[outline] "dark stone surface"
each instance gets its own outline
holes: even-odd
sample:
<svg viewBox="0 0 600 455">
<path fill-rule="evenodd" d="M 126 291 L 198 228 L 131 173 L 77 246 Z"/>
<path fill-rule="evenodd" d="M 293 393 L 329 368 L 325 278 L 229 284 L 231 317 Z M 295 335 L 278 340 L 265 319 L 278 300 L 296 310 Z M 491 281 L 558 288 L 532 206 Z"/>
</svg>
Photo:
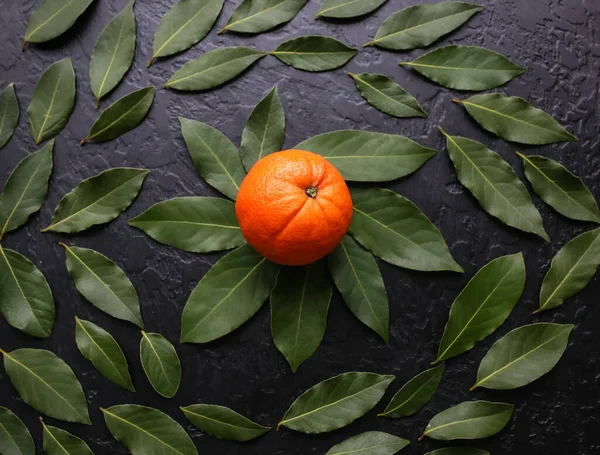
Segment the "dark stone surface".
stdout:
<svg viewBox="0 0 600 455">
<path fill-rule="evenodd" d="M 442 89 L 395 63 L 420 55 L 423 51 L 396 54 L 374 48 L 363 49 L 344 69 L 318 74 L 300 72 L 269 56 L 234 82 L 209 93 L 187 94 L 159 90 L 147 120 L 134 131 L 106 144 L 78 146 L 97 116 L 88 76 L 89 58 L 99 32 L 127 0 L 98 0 L 70 31 L 51 43 L 19 49 L 28 18 L 40 1 L 1 0 L 0 86 L 14 81 L 21 108 L 19 130 L 0 154 L 0 185 L 23 156 L 36 149 L 29 134 L 25 110 L 41 71 L 59 58 L 72 57 L 77 74 L 78 100 L 69 124 L 56 140 L 55 163 L 47 204 L 21 229 L 8 235 L 3 243 L 32 259 L 48 278 L 57 304 L 57 322 L 51 338 L 42 341 L 27 337 L 0 320 L 0 347 L 6 350 L 26 347 L 51 349 L 71 365 L 87 393 L 93 426 L 73 425 L 47 420 L 85 439 L 97 454 L 127 454 L 110 436 L 98 408 L 121 403 L 141 403 L 164 410 L 189 430 L 201 454 L 323 454 L 335 443 L 366 430 L 383 430 L 413 440 L 404 454 L 419 454 L 445 445 L 431 440 L 415 442 L 433 414 L 464 400 L 486 399 L 513 402 L 518 410 L 503 433 L 472 445 L 491 450 L 493 454 L 588 455 L 600 453 L 599 276 L 583 292 L 558 309 L 532 317 L 541 283 L 553 255 L 571 238 L 593 226 L 565 219 L 534 197 L 553 242 L 549 243 L 507 227 L 482 211 L 473 197 L 458 184 L 437 127 L 481 141 L 499 152 L 522 175 L 522 166 L 515 154 L 519 148 L 484 133 L 451 98 L 463 95 Z M 158 244 L 125 222 L 154 203 L 175 196 L 216 194 L 195 172 L 180 133 L 177 116 L 181 115 L 210 123 L 238 144 L 245 121 L 255 103 L 275 84 L 279 84 L 287 119 L 286 147 L 325 131 L 350 128 L 403 134 L 441 151 L 420 172 L 388 186 L 413 200 L 441 230 L 466 274 L 415 273 L 381 263 L 391 305 L 391 342 L 387 346 L 352 316 L 335 294 L 326 334 L 320 350 L 294 375 L 271 341 L 268 305 L 238 331 L 206 346 L 178 344 L 181 311 L 191 290 L 219 256 L 189 254 Z M 375 411 L 381 411 L 398 387 L 433 361 L 452 301 L 477 269 L 496 256 L 521 251 L 525 254 L 528 276 L 525 294 L 505 325 L 467 354 L 450 360 L 440 389 L 431 402 L 414 417 L 398 420 L 379 419 L 374 411 L 343 430 L 313 437 L 283 430 L 244 445 L 210 438 L 189 426 L 177 406 L 201 402 L 227 405 L 263 424 L 275 425 L 293 400 L 309 386 L 343 371 L 361 370 L 396 374 L 397 379 Z M 582 177 L 600 198 L 600 3 L 596 0 L 484 0 L 485 10 L 459 31 L 439 43 L 482 45 L 504 54 L 530 71 L 500 90 L 504 93 L 521 96 L 552 114 L 579 137 L 581 142 L 525 149 L 560 161 Z M 138 289 L 147 330 L 162 333 L 175 343 L 184 365 L 180 392 L 171 401 L 157 396 L 145 378 L 138 359 L 139 331 L 102 313 L 78 295 L 68 275 L 59 241 L 97 249 L 120 264 Z M 184 53 L 158 62 L 147 71 L 153 34 L 172 0 L 137 2 L 138 43 L 134 67 L 102 107 L 135 89 L 151 84 L 160 87 L 181 64 L 219 46 L 244 44 L 268 51 L 289 37 L 307 34 L 329 34 L 357 47 L 369 40 L 385 16 L 415 1 L 391 0 L 372 16 L 345 25 L 312 20 L 321 2 L 310 2 L 297 18 L 281 29 L 255 37 L 216 34 L 216 27 L 201 44 Z M 493 341 L 511 329 L 533 321 L 576 323 L 569 348 L 555 370 L 530 386 L 507 392 L 469 391 L 479 362 Z M 72 237 L 41 233 L 61 197 L 83 179 L 116 165 L 152 169 L 138 200 L 114 222 Z M 74 342 L 74 315 L 94 321 L 111 332 L 122 345 L 130 363 L 137 393 L 128 393 L 105 379 L 79 353 Z M 415 95 L 430 114 L 430 119 L 396 120 L 365 105 L 345 71 L 386 73 Z M 41 430 L 37 413 L 21 401 L 3 371 L 0 380 L 0 404 L 14 410 L 31 429 L 41 454 Z M 223 26 L 238 1 L 227 1 L 217 26 Z"/>
</svg>

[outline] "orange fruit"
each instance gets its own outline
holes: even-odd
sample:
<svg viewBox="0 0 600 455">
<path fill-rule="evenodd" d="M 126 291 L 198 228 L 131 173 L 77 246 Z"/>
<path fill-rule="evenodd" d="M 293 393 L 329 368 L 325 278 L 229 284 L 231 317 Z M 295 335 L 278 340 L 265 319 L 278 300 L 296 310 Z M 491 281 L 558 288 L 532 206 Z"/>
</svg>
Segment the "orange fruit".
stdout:
<svg viewBox="0 0 600 455">
<path fill-rule="evenodd" d="M 310 152 L 298 150 L 287 150 L 268 155 L 257 162 L 251 169 L 241 184 L 236 203 L 236 215 L 243 234 L 248 243 L 267 259 L 282 265 L 300 266 L 319 260 L 335 249 L 347 231 L 352 217 L 352 200 L 347 186 L 342 176 L 334 166 L 321 156 Z"/>
</svg>

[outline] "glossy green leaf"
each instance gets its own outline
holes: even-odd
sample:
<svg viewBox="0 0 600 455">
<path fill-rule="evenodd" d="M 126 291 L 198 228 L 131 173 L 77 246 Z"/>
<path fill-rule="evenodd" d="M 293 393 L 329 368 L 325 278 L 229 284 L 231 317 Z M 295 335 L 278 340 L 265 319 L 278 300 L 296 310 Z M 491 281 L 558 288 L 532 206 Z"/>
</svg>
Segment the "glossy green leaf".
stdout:
<svg viewBox="0 0 600 455">
<path fill-rule="evenodd" d="M 475 344 L 488 336 L 504 323 L 521 297 L 524 288 L 526 277 L 526 271 L 522 252 L 512 255 L 503 256 L 491 261 L 479 270 L 462 291 L 454 302 L 450 310 L 450 314 L 439 347 L 436 363 L 455 356 L 474 348 Z"/>
<path fill-rule="evenodd" d="M 334 165 L 346 180 L 374 182 L 394 180 L 413 173 L 432 157 L 436 154 L 435 150 L 426 148 L 404 136 L 356 130 L 341 130 L 322 134 L 308 139 L 295 146 L 294 148 L 313 152 L 323 156 Z"/>
<path fill-rule="evenodd" d="M 243 164 L 247 172 L 259 160 L 269 154 L 280 151 L 282 147 L 284 139 L 285 121 L 285 115 L 279 97 L 278 88 L 275 86 L 257 105 L 253 110 L 246 124 L 242 133 L 240 152 Z"/>
<path fill-rule="evenodd" d="M 348 454 L 377 455 L 391 455 L 395 454 L 402 449 L 410 444 L 410 441 L 386 433 L 374 431 L 369 431 L 350 438 L 332 447 L 325 455 L 343 455 Z"/>
<path fill-rule="evenodd" d="M 275 282 L 277 273 L 278 267 L 263 257 L 248 245 L 244 245 L 231 252 L 218 261 L 201 280 L 190 296 L 183 313 L 182 319 L 181 342 L 205 343 L 224 336 L 239 327 L 258 311 L 267 298 Z"/>
<path fill-rule="evenodd" d="M 0 246 L 0 311 L 10 325 L 33 337 L 46 338 L 50 336 L 55 322 L 55 307 L 51 290 L 45 278 L 38 268 L 25 257 L 18 253 Z"/>
<path fill-rule="evenodd" d="M 179 358 L 173 345 L 165 338 L 161 335 L 156 333 L 147 333 L 142 330 L 142 338 L 140 344 L 140 357 L 143 368 L 150 383 L 157 392 L 164 397 L 171 398 L 176 394 L 180 384 L 181 378 L 181 366 Z"/>
<path fill-rule="evenodd" d="M 422 372 L 407 382 L 393 397 L 383 413 L 379 416 L 397 418 L 409 416 L 415 413 L 428 403 L 435 393 L 439 385 L 444 369 L 444 364 L 440 365 Z"/>
<path fill-rule="evenodd" d="M 389 342 L 389 311 L 387 294 L 381 273 L 372 254 L 362 248 L 350 236 L 346 235 L 340 244 L 328 257 L 329 270 L 333 279 L 347 306 L 358 319 L 377 333 L 385 342 Z"/>
<path fill-rule="evenodd" d="M 216 405 L 199 404 L 181 408 L 186 417 L 192 424 L 203 432 L 218 438 L 240 442 L 245 442 L 256 438 L 269 431 L 270 427 L 260 425 L 250 420 L 236 412 L 228 408 Z"/>
<path fill-rule="evenodd" d="M 235 200 L 242 181 L 246 174 L 239 154 L 236 148 L 227 137 L 217 130 L 204 123 L 185 118 L 179 117 L 183 136 L 197 171 L 206 182 L 231 199 Z"/>
<path fill-rule="evenodd" d="M 389 190 L 376 188 L 352 188 L 351 192 L 354 213 L 349 232 L 362 246 L 385 261 L 398 266 L 414 270 L 427 271 L 453 271 L 462 273 L 463 269 L 455 262 L 440 232 L 426 216 L 409 200 Z"/>
<path fill-rule="evenodd" d="M 427 426 L 425 431 L 421 438 L 428 437 L 439 440 L 472 439 L 479 439 L 491 436 L 501 431 L 508 423 L 514 410 L 514 406 L 506 403 L 497 403 L 485 401 L 473 401 L 461 403 L 442 412 L 433 417 Z"/>
<path fill-rule="evenodd" d="M 47 455 L 94 455 L 87 444 L 81 439 L 71 434 L 66 431 L 56 427 L 47 425 L 42 420 L 43 430 L 43 448 Z"/>
<path fill-rule="evenodd" d="M 494 93 L 490 94 L 475 95 L 463 101 L 455 100 L 465 107 L 467 111 L 477 122 L 483 128 L 508 141 L 532 145 L 542 145 L 556 142 L 577 141 L 577 138 L 572 135 L 547 113 L 534 107 L 522 98 L 516 97 L 508 97 Z"/>
<path fill-rule="evenodd" d="M 324 381 L 312 387 L 295 400 L 284 416 L 278 427 L 283 426 L 299 432 L 314 434 L 332 431 L 348 425 L 371 410 L 381 399 L 390 383 L 394 380 L 394 376 L 362 372 L 349 372 L 334 377 Z"/>
<path fill-rule="evenodd" d="M 197 449 L 189 436 L 179 424 L 165 413 L 153 408 L 130 404 L 114 406 L 108 409 L 101 409 L 108 428 L 117 441 L 126 446 L 133 455 L 198 455 Z"/>
<path fill-rule="evenodd" d="M 86 399 L 85 395 L 79 382 L 70 367 L 62 360 L 50 351 L 35 349 L 18 349 L 10 353 L 0 350 L 4 357 L 4 365 L 7 374 L 23 401 L 38 411 L 56 419 L 77 423 L 90 424 Z"/>
<path fill-rule="evenodd" d="M 517 154 L 523 159 L 525 174 L 537 195 L 545 202 L 566 217 L 578 220 L 600 223 L 600 211 L 592 193 L 582 180 L 560 164 L 548 158 L 540 156 L 526 156 L 518 152 Z"/>
<path fill-rule="evenodd" d="M 548 323 L 538 323 L 520 327 L 511 331 L 495 343 L 484 357 L 479 367 L 476 384 L 470 390 L 480 387 L 499 390 L 514 389 L 529 384 L 549 372 L 557 364 L 567 347 L 569 335 L 574 327 L 573 325 Z"/>
<path fill-rule="evenodd" d="M 553 258 L 550 269 L 544 278 L 540 294 L 540 300 L 538 312 L 558 307 L 567 299 L 575 295 L 585 288 L 592 278 L 600 265 L 600 228 L 584 233 L 576 237 L 566 244 Z"/>
<path fill-rule="evenodd" d="M 326 71 L 335 69 L 344 65 L 357 54 L 357 50 L 349 47 L 345 44 L 331 37 L 325 36 L 300 36 L 302 37 L 293 38 L 280 44 L 275 50 L 270 53 L 284 63 L 297 69 L 312 72 Z"/>
<path fill-rule="evenodd" d="M 299 13 L 306 4 L 308 0 L 243 0 L 233 12 L 226 25 L 218 34 L 228 31 L 232 31 L 248 34 L 256 34 L 264 32 L 290 21 Z"/>
<path fill-rule="evenodd" d="M 65 58 L 49 66 L 41 76 L 34 90 L 27 112 L 31 134 L 36 144 L 56 136 L 66 125 L 74 108 L 76 87 L 74 70 L 70 58 Z"/>
<path fill-rule="evenodd" d="M 433 4 L 414 5 L 396 12 L 386 19 L 379 28 L 374 39 L 364 46 L 375 45 L 383 48 L 393 50 L 407 50 L 426 47 L 445 35 L 457 29 L 475 14 L 482 10 L 482 6 L 461 2 L 442 2 Z"/>
<path fill-rule="evenodd" d="M 90 321 L 82 320 L 76 317 L 75 337 L 76 345 L 83 356 L 90 361 L 101 374 L 116 384 L 134 393 L 135 391 L 129 371 L 128 363 L 120 346 L 110 333 Z"/>
<path fill-rule="evenodd" d="M 0 406 L 0 453 L 7 455 L 35 455 L 35 449 L 34 442 L 28 429 L 23 423 L 13 412 L 6 408 Z"/>
<path fill-rule="evenodd" d="M 484 210 L 507 225 L 525 232 L 536 234 L 548 242 L 549 238 L 544 228 L 542 219 L 540 214 L 534 205 L 527 190 L 512 168 L 500 155 L 478 142 L 464 137 L 448 135 L 442 130 L 447 140 L 448 152 L 455 168 L 458 180 L 474 195 Z"/>
<path fill-rule="evenodd" d="M 374 11 L 384 4 L 388 0 L 326 0 L 321 6 L 315 18 L 316 19 L 323 17 L 324 18 L 344 19 L 360 17 L 368 14 Z"/>
<path fill-rule="evenodd" d="M 17 98 L 15 94 L 14 84 L 10 83 L 5 90 L 0 93 L 0 150 L 7 143 L 12 136 L 17 126 L 19 117 L 19 106 Z"/>
<path fill-rule="evenodd" d="M 94 0 L 44 0 L 38 9 L 34 11 L 29 20 L 23 43 L 31 42 L 36 43 L 48 41 L 61 35 L 72 26 L 79 17 Z"/>
<path fill-rule="evenodd" d="M 155 87 L 151 86 L 133 92 L 119 99 L 105 110 L 94 123 L 87 137 L 81 141 L 82 146 L 86 141 L 104 142 L 114 139 L 128 132 L 138 126 L 146 116 L 153 102 L 155 91 Z"/>
<path fill-rule="evenodd" d="M 103 255 L 91 249 L 70 246 L 60 243 L 66 249 L 66 263 L 68 271 L 78 291 L 97 308 L 118 319 L 126 320 L 143 328 L 138 296 L 132 284 L 123 271 L 112 261 Z"/>
<path fill-rule="evenodd" d="M 427 453 L 424 455 L 491 455 L 488 451 L 480 449 L 469 447 L 449 447 L 435 450 Z"/>
</svg>

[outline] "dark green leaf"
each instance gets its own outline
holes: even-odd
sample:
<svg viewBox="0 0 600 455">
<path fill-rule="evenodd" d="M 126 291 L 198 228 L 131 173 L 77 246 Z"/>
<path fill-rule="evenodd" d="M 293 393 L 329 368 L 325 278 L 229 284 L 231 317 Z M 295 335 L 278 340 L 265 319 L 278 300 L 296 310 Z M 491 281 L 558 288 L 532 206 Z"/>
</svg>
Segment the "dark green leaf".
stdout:
<svg viewBox="0 0 600 455">
<path fill-rule="evenodd" d="M 323 17 L 326 18 L 345 19 L 358 17 L 366 15 L 374 11 L 384 4 L 388 0 L 325 0 L 318 12 L 315 18 L 316 19 Z"/>
<path fill-rule="evenodd" d="M 231 31 L 249 34 L 254 34 L 261 33 L 288 22 L 294 18 L 306 4 L 308 0 L 242 0 L 229 19 L 226 26 L 219 33 Z"/>
<path fill-rule="evenodd" d="M 313 72 L 326 71 L 334 69 L 344 65 L 357 53 L 357 50 L 349 47 L 343 43 L 331 37 L 325 36 L 303 36 L 291 39 L 281 44 L 273 51 L 270 54 L 276 57 L 284 63 L 297 69 Z"/>
<path fill-rule="evenodd" d="M 0 406 L 0 453 L 7 455 L 35 455 L 35 449 L 34 442 L 28 429 L 23 423 L 13 412 L 6 408 Z"/>
<path fill-rule="evenodd" d="M 48 426 L 42 421 L 43 429 L 43 447 L 47 455 L 94 455 L 87 444 L 82 440 L 66 431 L 56 427 Z"/>
<path fill-rule="evenodd" d="M 365 455 L 393 455 L 410 444 L 410 441 L 382 432 L 373 431 L 366 432 L 350 438 L 336 445 L 329 450 L 325 455 L 339 455 L 359 453 Z"/>
<path fill-rule="evenodd" d="M 176 394 L 180 384 L 181 378 L 181 366 L 179 358 L 173 345 L 165 338 L 161 335 L 156 333 L 146 333 L 142 330 L 142 338 L 140 344 L 140 356 L 142 365 L 148 379 L 155 390 L 161 395 L 167 398 L 171 398 Z"/>
<path fill-rule="evenodd" d="M 81 14 L 82 14 L 94 0 L 44 0 L 38 9 L 34 11 L 29 20 L 23 43 L 31 42 L 36 43 L 48 41 L 61 35 L 72 26 Z"/>
<path fill-rule="evenodd" d="M 12 136 L 17 126 L 19 117 L 19 105 L 15 93 L 14 84 L 10 83 L 5 90 L 0 93 L 0 150 L 7 143 Z"/>
<path fill-rule="evenodd" d="M 488 451 L 470 447 L 451 447 L 447 448 L 438 449 L 427 453 L 424 455 L 491 455 Z"/>
</svg>

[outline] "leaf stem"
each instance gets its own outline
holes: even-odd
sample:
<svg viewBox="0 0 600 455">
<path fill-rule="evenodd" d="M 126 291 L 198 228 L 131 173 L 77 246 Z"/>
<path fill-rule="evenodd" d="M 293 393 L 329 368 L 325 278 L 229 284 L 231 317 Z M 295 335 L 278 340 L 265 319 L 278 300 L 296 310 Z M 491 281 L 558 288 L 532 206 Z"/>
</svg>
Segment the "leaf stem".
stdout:
<svg viewBox="0 0 600 455">
<path fill-rule="evenodd" d="M 425 437 L 426 435 L 425 431 L 418 439 L 418 441 L 422 441 Z"/>
<path fill-rule="evenodd" d="M 539 313 L 543 310 L 543 308 L 539 308 L 533 312 L 532 315 L 535 315 Z"/>
<path fill-rule="evenodd" d="M 7 352 L 0 348 L 0 354 L 5 355 L 7 355 Z"/>
<path fill-rule="evenodd" d="M 479 385 L 478 383 L 476 384 L 474 384 L 469 390 L 469 391 L 473 391 L 480 386 Z"/>
<path fill-rule="evenodd" d="M 100 99 L 98 98 L 96 98 L 96 102 L 95 106 L 96 104 L 96 109 L 100 108 L 99 107 L 99 105 Z"/>
<path fill-rule="evenodd" d="M 227 30 L 227 26 L 224 27 L 216 33 L 218 34 L 216 35 L 220 35 L 226 32 Z"/>
<path fill-rule="evenodd" d="M 451 101 L 458 104 L 462 104 L 464 102 L 461 100 L 459 100 L 455 98 Z"/>
<path fill-rule="evenodd" d="M 146 67 L 149 68 L 154 62 L 156 58 L 157 57 L 152 56 L 150 60 L 147 64 Z"/>
<path fill-rule="evenodd" d="M 373 45 L 375 44 L 375 40 L 371 40 L 373 41 L 370 41 L 364 44 L 363 47 L 364 49 L 364 47 L 368 47 Z"/>
<path fill-rule="evenodd" d="M 26 50 L 27 43 L 28 42 L 24 39 L 22 43 L 22 52 Z"/>
<path fill-rule="evenodd" d="M 80 146 L 86 145 L 85 144 L 88 140 L 89 138 L 87 137 L 83 139 L 80 142 Z"/>
</svg>

